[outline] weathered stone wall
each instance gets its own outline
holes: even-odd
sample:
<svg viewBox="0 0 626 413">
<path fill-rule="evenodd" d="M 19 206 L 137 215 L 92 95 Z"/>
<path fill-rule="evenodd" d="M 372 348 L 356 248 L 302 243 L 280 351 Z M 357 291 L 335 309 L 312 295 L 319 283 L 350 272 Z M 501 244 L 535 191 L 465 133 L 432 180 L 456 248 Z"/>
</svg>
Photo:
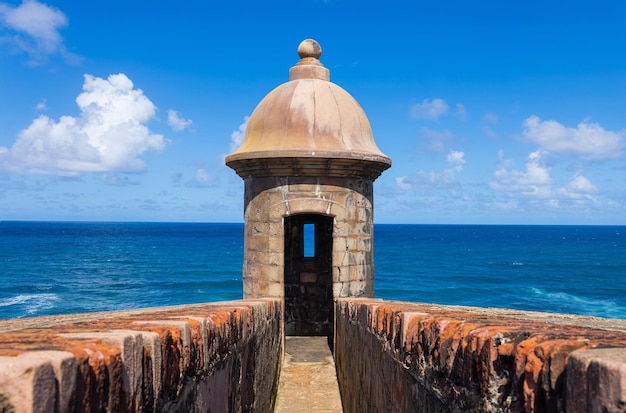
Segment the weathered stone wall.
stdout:
<svg viewBox="0 0 626 413">
<path fill-rule="evenodd" d="M 284 234 L 283 217 L 300 214 L 320 214 L 334 217 L 332 262 L 333 268 L 333 297 L 362 296 L 373 297 L 373 262 L 372 255 L 373 219 L 372 215 L 373 187 L 371 180 L 354 178 L 267 177 L 245 180 L 245 199 L 244 276 L 244 298 L 267 297 L 284 297 Z"/>
<path fill-rule="evenodd" d="M 346 298 L 337 301 L 335 332 L 335 358 L 344 410 L 352 412 L 626 412 L 626 321 L 518 311 L 444 306 Z"/>
<path fill-rule="evenodd" d="M 332 336 L 333 298 L 353 296 L 360 297 L 373 297 L 373 262 L 372 255 L 373 219 L 372 214 L 373 192 L 372 180 L 367 179 L 335 177 L 316 177 L 296 176 L 292 177 L 276 177 L 250 178 L 245 180 L 245 225 L 243 274 L 244 280 L 244 298 L 273 297 L 285 300 L 287 334 L 314 334 L 318 331 Z M 310 271 L 305 268 L 298 274 L 285 274 L 285 255 L 288 248 L 285 241 L 285 218 L 297 216 L 302 214 L 332 217 L 332 246 L 329 257 L 317 263 L 315 269 Z M 325 313 L 331 316 L 320 321 L 313 319 L 301 320 L 301 327 L 292 327 L 300 320 L 290 320 L 290 314 L 314 314 Z M 285 294 L 285 279 L 288 279 L 288 294 L 300 292 L 307 299 L 301 300 Z M 326 308 L 319 308 L 317 302 L 328 303 Z M 319 299 L 315 299 L 314 294 L 320 294 Z M 296 303 L 299 307 L 293 308 L 292 303 Z M 290 262 L 293 267 L 292 256 Z"/>
<path fill-rule="evenodd" d="M 280 300 L 246 300 L 174 307 L 0 321 L 0 413 L 57 412 L 270 412 L 274 403 L 282 354 L 281 307 Z"/>
</svg>

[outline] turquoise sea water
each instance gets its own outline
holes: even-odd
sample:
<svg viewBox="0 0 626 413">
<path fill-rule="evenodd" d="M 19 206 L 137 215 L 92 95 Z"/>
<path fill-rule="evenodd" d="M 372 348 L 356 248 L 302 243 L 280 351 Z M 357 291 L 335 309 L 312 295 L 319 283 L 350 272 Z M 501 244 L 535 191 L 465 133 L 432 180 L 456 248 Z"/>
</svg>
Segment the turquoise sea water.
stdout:
<svg viewBox="0 0 626 413">
<path fill-rule="evenodd" d="M 243 224 L 4 222 L 0 222 L 0 319 L 237 299 L 242 298 Z M 569 313 L 626 319 L 626 226 L 490 226 L 466 225 L 377 225 L 374 231 L 375 283 L 376 297 L 387 299 Z"/>
</svg>

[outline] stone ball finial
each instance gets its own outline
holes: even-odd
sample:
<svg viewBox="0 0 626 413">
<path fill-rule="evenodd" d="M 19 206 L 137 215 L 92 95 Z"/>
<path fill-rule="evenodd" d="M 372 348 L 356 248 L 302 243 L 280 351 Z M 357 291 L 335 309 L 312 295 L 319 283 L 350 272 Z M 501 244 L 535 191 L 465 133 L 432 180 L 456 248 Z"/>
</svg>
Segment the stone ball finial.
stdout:
<svg viewBox="0 0 626 413">
<path fill-rule="evenodd" d="M 298 47 L 298 54 L 301 59 L 312 58 L 319 59 L 322 53 L 322 49 L 319 43 L 312 39 L 307 39 L 302 41 Z"/>
</svg>

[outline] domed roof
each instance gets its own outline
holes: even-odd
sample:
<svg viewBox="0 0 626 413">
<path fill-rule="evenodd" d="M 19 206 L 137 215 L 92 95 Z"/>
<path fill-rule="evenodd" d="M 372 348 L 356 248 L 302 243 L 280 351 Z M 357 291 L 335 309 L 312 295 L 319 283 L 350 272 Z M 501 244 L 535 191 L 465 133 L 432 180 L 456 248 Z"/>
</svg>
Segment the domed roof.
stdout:
<svg viewBox="0 0 626 413">
<path fill-rule="evenodd" d="M 266 160 L 284 158 L 319 158 L 327 160 L 349 160 L 365 162 L 378 171 L 376 176 L 391 165 L 391 160 L 381 152 L 375 144 L 369 122 L 363 110 L 353 97 L 343 89 L 330 81 L 329 71 L 320 63 L 321 47 L 316 41 L 308 39 L 302 42 L 297 50 L 301 60 L 289 71 L 289 82 L 282 84 L 269 93 L 258 105 L 248 120 L 243 142 L 239 148 L 226 158 L 226 163 L 239 173 L 246 160 Z"/>
</svg>

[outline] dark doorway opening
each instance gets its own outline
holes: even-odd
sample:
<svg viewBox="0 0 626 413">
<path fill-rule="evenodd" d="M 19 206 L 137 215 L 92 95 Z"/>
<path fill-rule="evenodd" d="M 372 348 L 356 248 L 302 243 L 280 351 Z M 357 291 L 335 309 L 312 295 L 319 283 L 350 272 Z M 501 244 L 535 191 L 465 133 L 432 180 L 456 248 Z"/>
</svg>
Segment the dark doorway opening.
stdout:
<svg viewBox="0 0 626 413">
<path fill-rule="evenodd" d="M 321 215 L 311 214 L 302 214 L 286 217 L 284 221 L 285 229 L 285 261 L 284 266 L 285 304 L 285 334 L 303 336 L 333 336 L 334 313 L 332 283 L 332 268 L 333 218 Z"/>
</svg>

